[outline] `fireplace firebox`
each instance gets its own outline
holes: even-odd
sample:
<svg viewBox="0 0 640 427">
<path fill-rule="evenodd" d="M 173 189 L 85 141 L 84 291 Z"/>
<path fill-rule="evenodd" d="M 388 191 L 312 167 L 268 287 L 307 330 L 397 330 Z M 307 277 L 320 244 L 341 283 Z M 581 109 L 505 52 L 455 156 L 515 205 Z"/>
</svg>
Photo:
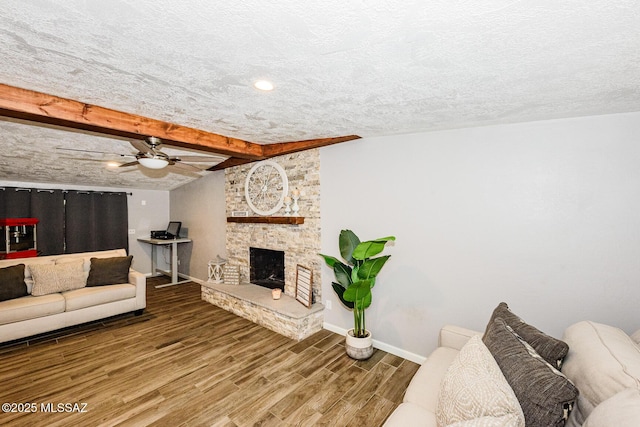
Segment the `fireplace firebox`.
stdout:
<svg viewBox="0 0 640 427">
<path fill-rule="evenodd" d="M 284 251 L 280 251 L 267 249 L 250 247 L 250 283 L 272 289 L 278 288 L 284 291 L 285 280 L 284 267 Z"/>
</svg>

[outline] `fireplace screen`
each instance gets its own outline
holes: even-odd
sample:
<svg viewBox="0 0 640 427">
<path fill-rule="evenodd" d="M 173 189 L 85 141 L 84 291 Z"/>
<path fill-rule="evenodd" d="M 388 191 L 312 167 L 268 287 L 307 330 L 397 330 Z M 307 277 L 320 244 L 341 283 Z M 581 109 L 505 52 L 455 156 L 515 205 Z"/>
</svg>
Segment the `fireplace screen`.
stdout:
<svg viewBox="0 0 640 427">
<path fill-rule="evenodd" d="M 284 290 L 284 251 L 280 251 L 250 247 L 250 283 L 272 289 L 277 288 Z"/>
</svg>

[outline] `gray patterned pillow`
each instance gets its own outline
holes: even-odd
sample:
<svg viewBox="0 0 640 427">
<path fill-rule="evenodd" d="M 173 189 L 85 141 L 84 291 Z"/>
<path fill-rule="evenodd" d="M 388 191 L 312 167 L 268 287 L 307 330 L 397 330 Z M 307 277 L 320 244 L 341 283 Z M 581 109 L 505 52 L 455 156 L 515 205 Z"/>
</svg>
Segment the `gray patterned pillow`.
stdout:
<svg viewBox="0 0 640 427">
<path fill-rule="evenodd" d="M 33 280 L 32 295 L 38 296 L 78 289 L 85 287 L 86 284 L 82 258 L 62 264 L 33 264 L 29 266 Z"/>
<path fill-rule="evenodd" d="M 488 327 L 483 340 L 499 366 L 518 399 L 524 415 L 527 427 L 563 427 L 578 395 L 578 390 L 563 374 L 546 361 L 529 345 L 522 339 L 500 318 L 496 318 Z"/>
<path fill-rule="evenodd" d="M 511 311 L 505 302 L 501 302 L 494 310 L 488 323 L 487 330 L 495 318 L 500 318 L 520 336 L 535 349 L 538 354 L 558 369 L 560 369 L 563 361 L 568 352 L 568 345 L 564 342 L 548 335 L 539 330 L 533 326 L 528 324 L 518 316 Z"/>
</svg>

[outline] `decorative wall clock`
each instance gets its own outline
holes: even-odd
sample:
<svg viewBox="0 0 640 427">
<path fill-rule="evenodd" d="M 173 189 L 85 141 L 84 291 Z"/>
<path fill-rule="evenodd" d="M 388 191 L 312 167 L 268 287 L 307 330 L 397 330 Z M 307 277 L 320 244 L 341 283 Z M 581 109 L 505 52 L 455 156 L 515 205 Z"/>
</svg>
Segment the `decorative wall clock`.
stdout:
<svg viewBox="0 0 640 427">
<path fill-rule="evenodd" d="M 284 170 L 278 163 L 268 160 L 257 162 L 249 171 L 245 183 L 245 197 L 250 208 L 258 215 L 271 215 L 278 211 L 282 207 L 284 200 L 288 193 L 288 179 Z"/>
</svg>

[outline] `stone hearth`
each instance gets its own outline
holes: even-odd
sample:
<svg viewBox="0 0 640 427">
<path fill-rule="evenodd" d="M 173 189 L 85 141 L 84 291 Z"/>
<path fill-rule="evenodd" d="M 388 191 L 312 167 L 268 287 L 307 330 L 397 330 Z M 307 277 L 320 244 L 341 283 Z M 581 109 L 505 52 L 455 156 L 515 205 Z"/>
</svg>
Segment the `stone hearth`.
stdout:
<svg viewBox="0 0 640 427">
<path fill-rule="evenodd" d="M 207 283 L 203 283 L 201 288 L 202 292 L 202 299 L 210 303 L 292 339 L 301 340 L 322 329 L 323 319 L 323 305 L 318 303 L 314 304 L 309 308 L 305 307 L 292 297 L 283 294 L 279 300 L 273 300 L 270 289 L 247 283 L 236 285 L 231 285 Z"/>
</svg>

